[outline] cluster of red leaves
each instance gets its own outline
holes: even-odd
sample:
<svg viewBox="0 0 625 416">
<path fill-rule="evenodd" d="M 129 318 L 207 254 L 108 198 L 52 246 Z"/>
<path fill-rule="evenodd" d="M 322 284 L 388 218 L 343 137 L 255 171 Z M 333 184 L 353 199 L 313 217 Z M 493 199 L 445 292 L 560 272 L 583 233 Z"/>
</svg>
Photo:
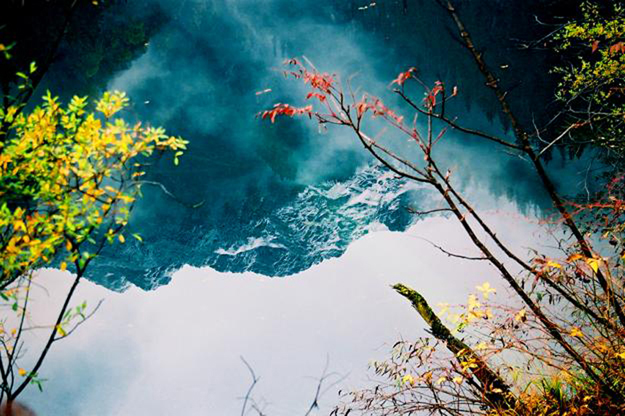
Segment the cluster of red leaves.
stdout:
<svg viewBox="0 0 625 416">
<path fill-rule="evenodd" d="M 316 71 L 310 71 L 301 63 L 295 58 L 284 61 L 285 65 L 295 66 L 297 70 L 289 71 L 284 71 L 285 76 L 293 76 L 294 78 L 303 80 L 307 84 L 314 90 L 307 94 L 306 99 L 316 98 L 322 103 L 326 102 L 327 98 L 327 94 L 331 94 L 334 81 L 334 77 L 326 73 L 320 73 Z M 312 118 L 313 112 L 313 106 L 309 105 L 304 107 L 295 107 L 288 104 L 279 103 L 274 105 L 272 109 L 264 111 L 261 116 L 263 120 L 269 118 L 273 124 L 277 116 L 285 115 L 291 117 L 305 114 Z M 321 91 L 321 93 L 314 91 L 316 90 Z"/>
<path fill-rule="evenodd" d="M 607 184 L 605 192 L 598 196 L 594 201 L 585 203 L 567 202 L 573 208 L 571 214 L 575 216 L 581 224 L 596 232 L 600 230 L 603 236 L 612 245 L 620 248 L 620 254 L 625 257 L 625 175 L 621 174 L 616 176 Z"/>
<path fill-rule="evenodd" d="M 302 75 L 305 83 L 309 83 L 313 89 L 317 89 L 325 93 L 330 93 L 334 80 L 332 76 L 326 73 L 320 74 L 322 73 L 312 72 L 305 70 Z"/>
<path fill-rule="evenodd" d="M 285 71 L 285 76 L 290 75 L 297 79 L 303 79 L 306 84 L 310 84 L 313 89 L 316 89 L 326 94 L 330 94 L 335 81 L 333 76 L 327 73 L 320 73 L 315 70 L 312 71 L 307 69 L 306 66 L 300 63 L 296 58 L 285 60 L 283 64 L 297 67 L 297 71 Z M 310 94 L 308 98 L 313 97 Z M 322 101 L 320 97 L 318 97 Z"/>
<path fill-rule="evenodd" d="M 413 73 L 417 71 L 417 69 L 413 67 L 411 67 L 411 68 L 404 72 L 400 73 L 396 79 L 391 82 L 391 86 L 393 84 L 397 84 L 401 87 L 409 78 L 413 77 Z"/>
<path fill-rule="evenodd" d="M 619 52 L 625 53 L 625 42 L 621 42 L 614 43 L 609 49 L 609 54 L 613 54 Z M 599 48 L 600 42 L 597 40 L 592 43 L 592 53 L 596 52 Z"/>
<path fill-rule="evenodd" d="M 267 110 L 262 113 L 262 119 L 270 118 L 271 122 L 274 123 L 275 119 L 278 115 L 284 115 L 292 117 L 298 115 L 306 114 L 310 117 L 312 117 L 312 112 L 313 108 L 312 105 L 300 108 L 294 107 L 288 104 L 283 104 L 279 103 L 274 105 L 274 106 L 271 110 Z"/>
<path fill-rule="evenodd" d="M 366 112 L 370 110 L 372 111 L 374 117 L 379 116 L 383 116 L 388 117 L 392 119 L 400 125 L 403 121 L 403 116 L 399 116 L 385 105 L 382 101 L 378 98 L 371 99 L 365 96 L 364 98 L 355 105 L 357 113 L 360 118 Z"/>
<path fill-rule="evenodd" d="M 437 95 L 444 91 L 444 86 L 442 82 L 436 81 L 435 85 L 426 95 L 424 99 L 424 104 L 427 109 L 430 110 L 434 109 L 437 103 Z"/>
<path fill-rule="evenodd" d="M 430 90 L 429 90 L 424 99 L 424 105 L 428 110 L 432 110 L 436 107 L 437 103 L 437 95 L 445 92 L 445 88 L 444 84 L 440 81 L 436 81 L 434 87 Z M 455 97 L 458 93 L 458 89 L 457 86 L 454 86 L 452 92 L 451 97 Z M 442 98 L 445 99 L 445 97 Z"/>
<path fill-rule="evenodd" d="M 432 89 L 428 91 L 424 100 L 424 105 L 428 110 L 432 110 L 436 106 L 437 102 L 437 95 L 444 92 L 445 88 L 443 83 L 440 81 L 436 81 L 435 85 Z M 411 78 L 418 79 L 414 74 L 415 74 L 417 70 L 415 67 L 411 67 L 406 71 L 399 74 L 396 79 L 391 82 L 391 85 L 396 84 L 402 87 L 407 80 Z M 457 87 L 453 88 L 452 96 L 457 95 Z"/>
<path fill-rule="evenodd" d="M 615 213 L 622 214 L 625 210 L 625 184 L 625 174 L 620 174 L 613 178 L 606 186 L 606 195 L 601 199 L 597 201 L 585 204 L 573 203 L 574 202 L 568 203 L 580 211 L 586 210 L 609 209 Z"/>
</svg>

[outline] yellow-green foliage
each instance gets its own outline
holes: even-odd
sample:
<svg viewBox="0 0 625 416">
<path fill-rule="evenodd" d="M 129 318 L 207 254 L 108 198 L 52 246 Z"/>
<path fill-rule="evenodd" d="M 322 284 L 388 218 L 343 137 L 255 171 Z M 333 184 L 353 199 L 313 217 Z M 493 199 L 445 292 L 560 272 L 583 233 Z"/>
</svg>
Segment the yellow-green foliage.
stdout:
<svg viewBox="0 0 625 416">
<path fill-rule="evenodd" d="M 573 60 L 555 70 L 562 77 L 557 94 L 558 98 L 567 104 L 569 113 L 583 123 L 592 122 L 594 130 L 584 141 L 589 141 L 621 152 L 625 151 L 620 139 L 625 131 L 623 125 L 625 121 L 625 8 L 622 1 L 615 1 L 601 8 L 597 3 L 588 1 L 582 4 L 582 18 L 578 21 L 571 22 L 563 27 L 562 31 L 556 35 L 559 50 L 567 60 Z"/>
<path fill-rule="evenodd" d="M 74 97 L 66 107 L 49 93 L 43 99 L 43 104 L 26 113 L 13 106 L 0 110 L 0 123 L 5 126 L 0 137 L 0 284 L 4 286 L 28 270 L 47 264 L 58 254 L 64 251 L 61 268 L 66 268 L 69 261 L 80 269 L 105 242 L 124 241 L 123 228 L 127 222 L 131 206 L 140 190 L 138 179 L 144 173 L 142 161 L 156 151 L 173 151 L 176 164 L 187 142 L 179 138 L 167 136 L 162 128 L 146 127 L 139 123 L 131 125 L 118 116 L 129 101 L 122 92 L 106 92 L 95 104 L 95 111 L 91 111 L 87 97 Z"/>
<path fill-rule="evenodd" d="M 564 96 L 572 96 L 587 90 L 599 89 L 597 99 L 606 98 L 615 92 L 614 88 L 623 87 L 625 80 L 625 49 L 622 49 L 622 45 L 625 40 L 625 9 L 616 2 L 609 11 L 609 17 L 602 13 L 597 5 L 591 2 L 586 2 L 582 4 L 583 18 L 580 22 L 572 22 L 564 26 L 563 31 L 555 37 L 560 41 L 559 49 L 563 51 L 569 50 L 575 47 L 585 47 L 590 54 L 580 54 L 578 58 L 578 65 L 571 68 L 559 68 L 564 77 L 560 92 Z"/>
<path fill-rule="evenodd" d="M 27 72 L 17 72 L 17 83 L 3 90 L 3 102 L 0 111 L 0 290 L 1 306 L 9 306 L 15 315 L 0 319 L 0 402 L 11 403 L 31 383 L 42 389 L 43 380 L 38 372 L 52 344 L 68 335 L 90 316 L 85 303 L 70 308 L 69 303 L 89 263 L 107 243 L 125 243 L 124 230 L 135 200 L 140 194 L 141 177 L 145 174 L 146 162 L 158 152 L 173 152 L 173 161 L 176 165 L 188 142 L 178 137 L 167 136 L 164 129 L 129 123 L 121 116 L 129 101 L 123 92 L 106 92 L 93 103 L 86 97 L 73 97 L 66 106 L 49 92 L 44 96 L 42 104 L 31 110 L 26 108 L 36 84 L 31 78 L 38 68 L 32 63 Z M 34 268 L 58 264 L 64 271 L 71 263 L 77 272 L 55 322 L 49 329 L 47 341 L 35 363 L 26 370 L 19 363 L 24 342 L 21 336 L 27 328 L 27 307 Z M 0 59 L 10 59 L 13 45 L 0 44 Z"/>
</svg>

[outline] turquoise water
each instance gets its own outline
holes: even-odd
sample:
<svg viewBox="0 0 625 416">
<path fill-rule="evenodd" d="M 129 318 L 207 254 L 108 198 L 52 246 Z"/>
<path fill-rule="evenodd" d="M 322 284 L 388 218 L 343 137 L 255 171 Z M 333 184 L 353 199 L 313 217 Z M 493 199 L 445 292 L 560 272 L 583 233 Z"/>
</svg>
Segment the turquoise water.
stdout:
<svg viewBox="0 0 625 416">
<path fill-rule="evenodd" d="M 268 276 L 289 276 L 329 258 L 341 255 L 351 242 L 374 229 L 403 230 L 417 220 L 406 211 L 409 205 L 421 209 L 438 203 L 426 191 L 409 186 L 385 173 L 371 162 L 348 132 L 333 128 L 321 135 L 315 123 L 287 119 L 273 125 L 259 120 L 256 114 L 278 102 L 303 103 L 304 87 L 281 77 L 283 59 L 305 55 L 321 69 L 345 78 L 355 75 L 353 84 L 398 106 L 399 102 L 390 90 L 389 82 L 409 66 L 417 66 L 426 83 L 439 79 L 458 85 L 462 95 L 447 111 L 458 113 L 467 124 L 505 135 L 505 127 L 496 115 L 498 108 L 464 51 L 446 32 L 447 17 L 431 2 L 384 1 L 367 8 L 355 1 L 194 1 L 186 2 L 156 0 L 115 4 L 101 25 L 125 19 L 151 19 L 154 14 L 161 16 L 142 53 L 108 78 L 91 80 L 99 88 L 124 89 L 132 100 L 131 117 L 164 126 L 191 141 L 188 151 L 177 168 L 168 160 L 159 160 L 147 179 L 164 185 L 175 198 L 163 192 L 159 186 L 148 186 L 132 218 L 132 231 L 142 235 L 145 243 L 132 242 L 104 253 L 91 270 L 90 279 L 112 289 L 122 290 L 133 284 L 149 291 L 168 282 L 172 272 L 186 264 L 233 272 L 251 271 Z M 465 13 L 477 37 L 488 43 L 495 64 L 508 64 L 511 72 L 502 71 L 503 82 L 517 87 L 511 97 L 523 119 L 544 117 L 544 107 L 534 112 L 527 97 L 541 97 L 550 81 L 527 70 L 512 72 L 514 68 L 545 66 L 543 51 L 517 51 L 509 47 L 510 38 L 534 35 L 545 28 L 533 23 L 523 26 L 514 23 L 532 7 L 528 5 L 512 10 L 501 1 L 488 5 L 467 2 Z M 542 207 L 544 196 L 536 191 L 536 179 L 524 163 L 481 142 L 451 134 L 438 152 L 441 163 L 454 169 L 461 184 L 478 183 L 492 195 L 504 196 L 518 203 L 521 210 Z M 403 141 L 394 147 L 410 155 Z M 62 70 L 50 72 L 62 79 Z"/>
<path fill-rule="evenodd" d="M 367 383 L 366 362 L 387 356 L 389 347 L 399 338 L 423 335 L 422 326 L 412 311 L 388 287 L 399 280 L 418 289 L 432 302 L 463 302 L 476 285 L 490 280 L 504 300 L 506 293 L 486 263 L 453 261 L 421 238 L 425 238 L 458 253 L 476 255 L 456 223 L 441 216 L 423 219 L 409 214 L 408 206 L 423 210 L 440 207 L 440 200 L 428 189 L 396 178 L 370 160 L 347 130 L 331 129 L 324 133 L 307 120 L 283 120 L 273 125 L 257 119 L 256 114 L 277 102 L 303 103 L 305 88 L 282 77 L 283 59 L 304 55 L 320 68 L 344 78 L 356 74 L 353 84 L 398 106 L 388 84 L 401 71 L 416 65 L 427 83 L 440 79 L 459 86 L 460 98 L 447 109 L 468 125 L 509 136 L 496 104 L 463 50 L 449 35 L 447 18 L 430 1 L 358 1 L 146 0 L 115 3 L 100 24 L 106 26 L 132 19 L 152 22 L 147 44 L 114 70 L 89 79 L 89 90 L 124 89 L 132 100 L 130 117 L 161 125 L 191 142 L 178 167 L 169 160 L 157 160 L 147 179 L 162 184 L 174 197 L 150 185 L 133 214 L 130 231 L 142 234 L 144 243 L 129 241 L 102 253 L 76 297 L 76 302 L 105 300 L 99 312 L 73 335 L 54 347 L 41 372 L 48 379 L 43 395 L 31 388 L 23 398 L 42 415 L 237 415 L 250 380 L 238 356 L 244 355 L 261 377 L 257 395 L 272 416 L 303 414 L 328 357 L 330 370 L 347 377 L 329 391 L 322 404 L 327 411 L 337 400 L 337 390 L 361 387 Z M 437 157 L 488 220 L 519 253 L 547 242 L 535 224 L 549 206 L 530 167 L 523 161 L 485 143 L 450 132 L 440 146 Z M 494 66 L 510 68 L 501 71 L 502 83 L 514 89 L 509 98 L 525 123 L 548 116 L 551 79 L 542 76 L 548 57 L 541 51 L 517 50 L 509 40 L 531 37 L 546 30 L 533 19 L 534 2 L 464 1 L 463 13 Z M 554 150 L 549 167 L 562 191 L 575 190 L 586 175 L 587 160 L 571 159 Z M 66 94 L 77 82 L 62 77 L 69 64 L 61 54 L 41 88 L 58 86 Z M 33 298 L 33 322 L 45 321 L 55 310 L 43 292 Z M 53 299 L 60 297 L 67 274 L 48 270 L 41 273 Z M 410 146 L 390 135 L 388 144 L 412 157 Z"/>
</svg>

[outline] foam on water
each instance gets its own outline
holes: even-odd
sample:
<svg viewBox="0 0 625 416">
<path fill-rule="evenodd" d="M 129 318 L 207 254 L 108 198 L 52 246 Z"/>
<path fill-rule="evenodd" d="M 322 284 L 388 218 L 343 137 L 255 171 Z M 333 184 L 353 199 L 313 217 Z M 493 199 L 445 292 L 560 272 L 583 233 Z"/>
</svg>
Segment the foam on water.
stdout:
<svg viewBox="0 0 625 416">
<path fill-rule="evenodd" d="M 148 290 L 168 283 L 172 274 L 186 263 L 195 266 L 209 266 L 219 271 L 238 272 L 250 271 L 269 276 L 286 276 L 295 274 L 323 261 L 343 254 L 351 242 L 369 233 L 380 231 L 403 231 L 415 222 L 415 217 L 408 212 L 407 207 L 416 205 L 421 209 L 429 206 L 428 191 L 421 186 L 397 178 L 379 165 L 370 164 L 358 169 L 353 176 L 343 181 L 329 181 L 306 187 L 285 204 L 273 210 L 261 218 L 225 226 L 222 230 L 199 227 L 180 229 L 170 241 L 148 245 L 130 241 L 121 248 L 110 262 L 102 262 L 93 269 L 107 271 L 99 278 L 96 272 L 93 280 L 115 290 L 125 290 L 130 283 Z M 127 265 L 133 266 L 132 259 L 142 258 L 143 273 L 133 273 Z M 169 257 L 165 258 L 157 253 L 167 253 Z M 168 244 L 166 249 L 158 244 Z"/>
</svg>

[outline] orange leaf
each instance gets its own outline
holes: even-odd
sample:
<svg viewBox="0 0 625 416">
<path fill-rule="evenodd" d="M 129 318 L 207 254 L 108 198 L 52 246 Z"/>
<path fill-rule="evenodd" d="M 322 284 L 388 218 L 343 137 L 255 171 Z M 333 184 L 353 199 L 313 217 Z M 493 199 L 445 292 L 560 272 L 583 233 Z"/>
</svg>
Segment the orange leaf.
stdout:
<svg viewBox="0 0 625 416">
<path fill-rule="evenodd" d="M 576 253 L 577 254 L 573 254 L 567 258 L 567 262 L 573 262 L 582 259 L 584 259 L 584 256 L 580 254 Z"/>
<path fill-rule="evenodd" d="M 599 41 L 594 41 L 592 44 L 592 53 L 596 52 L 597 48 L 598 50 L 599 45 Z"/>
<path fill-rule="evenodd" d="M 621 51 L 621 52 L 625 52 L 625 43 L 623 42 L 618 42 L 610 47 L 609 52 L 610 54 L 615 53 Z"/>
</svg>

